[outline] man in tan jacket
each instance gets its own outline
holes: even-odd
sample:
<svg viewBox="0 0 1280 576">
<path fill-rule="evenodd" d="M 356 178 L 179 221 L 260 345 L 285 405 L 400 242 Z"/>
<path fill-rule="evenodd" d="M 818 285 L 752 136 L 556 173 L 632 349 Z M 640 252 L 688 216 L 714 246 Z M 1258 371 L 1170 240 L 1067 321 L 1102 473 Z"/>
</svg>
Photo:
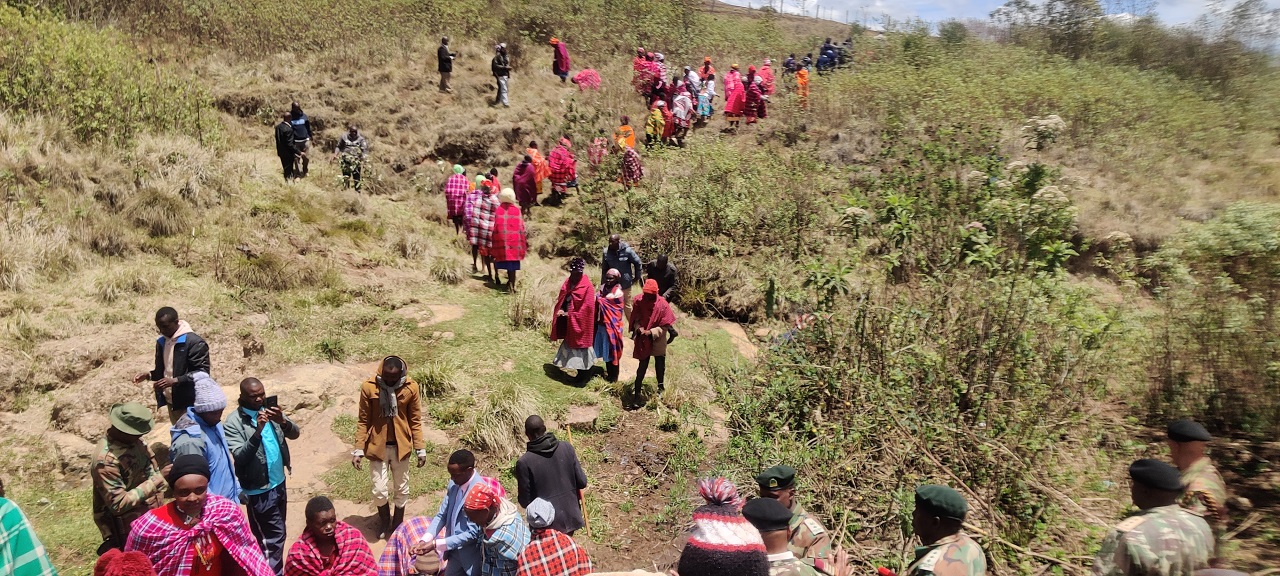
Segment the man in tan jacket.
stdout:
<svg viewBox="0 0 1280 576">
<path fill-rule="evenodd" d="M 407 364 L 398 356 L 387 356 L 382 362 L 377 375 L 361 384 L 355 449 L 352 453 L 352 464 L 358 471 L 364 458 L 369 458 L 374 503 L 377 507 L 383 537 L 389 536 L 403 521 L 404 509 L 409 497 L 409 459 L 411 452 L 416 454 L 418 468 L 425 464 L 426 455 L 421 416 L 422 412 L 418 384 L 407 377 Z M 394 518 L 389 507 L 389 484 L 394 481 Z"/>
</svg>

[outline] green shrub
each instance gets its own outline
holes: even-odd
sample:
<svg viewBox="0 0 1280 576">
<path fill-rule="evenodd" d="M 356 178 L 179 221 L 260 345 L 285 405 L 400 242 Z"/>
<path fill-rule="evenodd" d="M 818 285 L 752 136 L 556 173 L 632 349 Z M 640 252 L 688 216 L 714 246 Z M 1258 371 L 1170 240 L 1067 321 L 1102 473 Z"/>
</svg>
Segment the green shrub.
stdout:
<svg viewBox="0 0 1280 576">
<path fill-rule="evenodd" d="M 1248 203 L 1229 206 L 1221 216 L 1175 237 L 1145 264 L 1156 279 L 1160 315 L 1155 325 L 1158 351 L 1151 359 L 1152 388 L 1149 397 L 1149 414 L 1154 425 L 1160 425 L 1176 417 L 1193 416 L 1220 432 L 1242 433 L 1268 439 L 1280 432 L 1280 322 L 1277 318 L 1280 295 L 1280 206 Z"/>
<path fill-rule="evenodd" d="M 345 342 L 339 338 L 326 338 L 317 343 L 316 349 L 320 355 L 330 361 L 339 362 L 345 361 L 348 354 Z"/>
<path fill-rule="evenodd" d="M 6 4 L 0 4 L 0 69 L 6 70 L 6 81 L 0 84 L 0 107 L 28 113 L 54 115 L 64 117 L 77 136 L 86 140 L 127 140 L 142 129 L 195 131 L 201 134 L 217 130 L 207 95 L 201 88 L 177 77 L 162 67 L 147 65 L 121 34 L 80 23 L 63 22 L 47 13 L 31 10 L 24 13 Z"/>
</svg>

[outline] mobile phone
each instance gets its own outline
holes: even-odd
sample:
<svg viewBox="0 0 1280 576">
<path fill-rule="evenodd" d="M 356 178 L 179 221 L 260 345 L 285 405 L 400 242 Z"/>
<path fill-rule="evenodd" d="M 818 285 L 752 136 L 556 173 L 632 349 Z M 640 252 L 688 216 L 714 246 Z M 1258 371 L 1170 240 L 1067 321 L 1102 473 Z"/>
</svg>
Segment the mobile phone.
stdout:
<svg viewBox="0 0 1280 576">
<path fill-rule="evenodd" d="M 267 408 L 274 409 L 279 407 L 278 402 L 278 396 L 274 395 L 265 398 L 263 402 L 263 408 Z"/>
</svg>

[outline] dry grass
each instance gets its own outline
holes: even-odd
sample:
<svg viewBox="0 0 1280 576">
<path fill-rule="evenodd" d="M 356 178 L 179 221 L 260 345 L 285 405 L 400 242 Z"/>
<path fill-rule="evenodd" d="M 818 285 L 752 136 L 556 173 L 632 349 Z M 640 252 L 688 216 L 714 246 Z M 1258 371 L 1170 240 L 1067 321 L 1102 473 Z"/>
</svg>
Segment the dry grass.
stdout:
<svg viewBox="0 0 1280 576">
<path fill-rule="evenodd" d="M 539 413 L 540 404 L 537 393 L 533 389 L 510 382 L 504 382 L 493 387 L 472 413 L 463 441 L 476 448 L 505 457 L 513 456 L 524 446 L 523 431 L 524 420 L 530 415 Z"/>
<path fill-rule="evenodd" d="M 150 294 L 161 288 L 164 279 L 151 271 L 136 267 L 116 267 L 107 270 L 99 275 L 94 281 L 93 294 L 99 302 L 109 305 L 130 297 Z"/>
</svg>

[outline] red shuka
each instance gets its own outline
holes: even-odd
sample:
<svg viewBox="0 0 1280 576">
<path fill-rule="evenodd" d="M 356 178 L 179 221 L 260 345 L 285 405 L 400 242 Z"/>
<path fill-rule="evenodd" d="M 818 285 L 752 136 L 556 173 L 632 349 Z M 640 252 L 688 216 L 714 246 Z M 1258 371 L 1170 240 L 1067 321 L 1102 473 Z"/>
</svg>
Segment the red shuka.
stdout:
<svg viewBox="0 0 1280 576">
<path fill-rule="evenodd" d="M 570 286 L 568 278 L 563 284 L 553 310 L 551 340 L 564 340 L 566 345 L 572 348 L 591 348 L 594 343 L 594 332 L 596 313 L 595 291 L 591 282 L 584 272 L 575 286 Z M 557 314 L 564 306 L 566 298 L 571 298 L 568 313 L 568 321 L 564 323 L 566 330 L 562 331 Z"/>
<path fill-rule="evenodd" d="M 492 235 L 492 245 L 489 252 L 494 261 L 501 262 L 524 260 L 527 252 L 527 245 L 526 232 L 520 208 L 517 204 L 503 203 L 495 210 Z"/>
</svg>

